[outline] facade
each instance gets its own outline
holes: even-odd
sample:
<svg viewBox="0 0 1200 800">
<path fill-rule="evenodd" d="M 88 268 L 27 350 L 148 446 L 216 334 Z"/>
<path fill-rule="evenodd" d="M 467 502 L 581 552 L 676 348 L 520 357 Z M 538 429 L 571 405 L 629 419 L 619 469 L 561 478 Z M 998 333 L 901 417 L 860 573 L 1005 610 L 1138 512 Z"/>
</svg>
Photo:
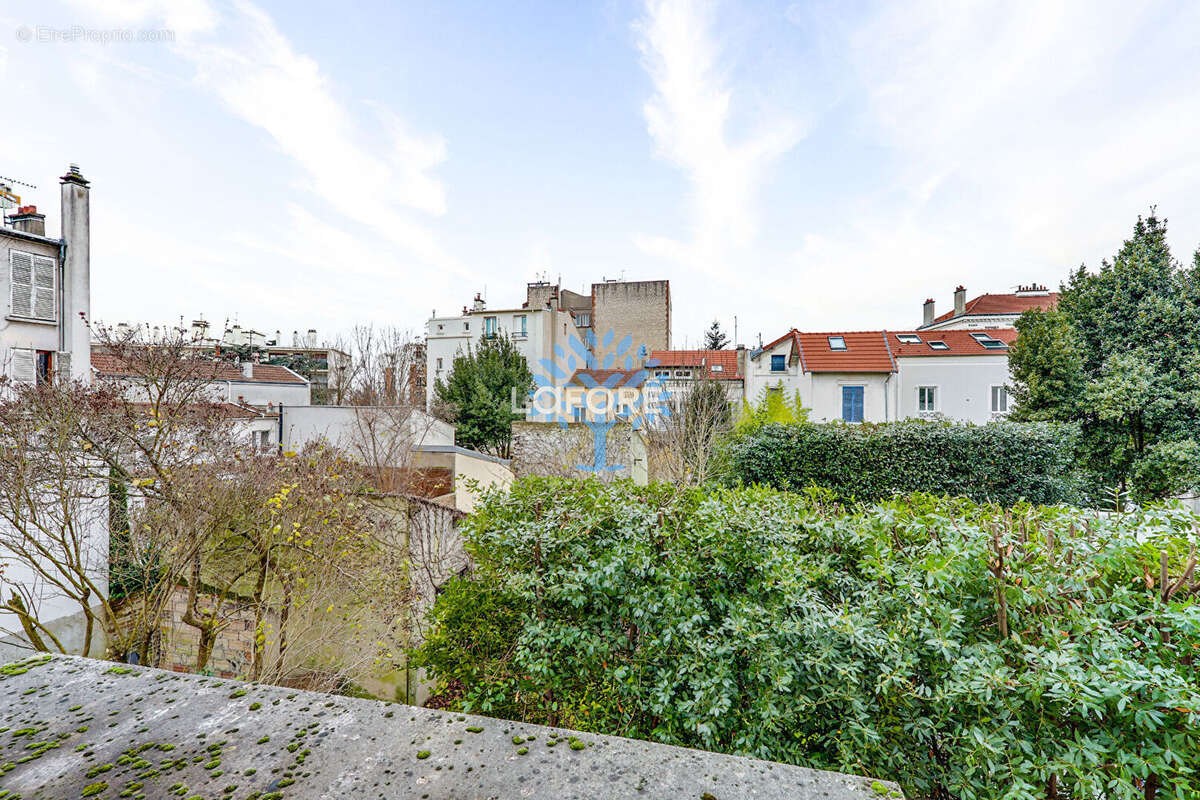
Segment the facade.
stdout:
<svg viewBox="0 0 1200 800">
<path fill-rule="evenodd" d="M 59 239 L 46 235 L 44 215 L 34 206 L 21 206 L 0 225 L 0 293 L 4 311 L 0 324 L 0 356 L 4 373 L 17 382 L 40 382 L 54 379 L 87 380 L 90 376 L 89 322 L 90 318 L 90 185 L 74 164 L 60 180 L 62 230 Z"/>
<path fill-rule="evenodd" d="M 478 296 L 471 310 L 464 307 L 462 314 L 450 317 L 433 317 L 427 322 L 425 346 L 425 399 L 427 411 L 433 404 L 435 382 L 447 380 L 456 357 L 478 348 L 485 338 L 507 335 L 526 360 L 532 373 L 541 372 L 541 362 L 554 356 L 555 348 L 567 348 L 570 337 L 577 334 L 574 319 L 570 313 L 549 307 L 489 309 Z"/>
<path fill-rule="evenodd" d="M 709 380 L 718 382 L 722 385 L 730 402 L 740 405 L 745 393 L 743 366 L 746 352 L 744 348 L 736 350 L 651 350 L 646 369 L 660 383 L 670 396 L 684 395 L 702 381 Z"/>
<path fill-rule="evenodd" d="M 650 350 L 671 350 L 671 305 L 669 281 L 665 280 L 627 282 L 611 280 L 592 284 L 591 326 L 598 336 L 607 336 L 609 331 L 614 332 L 614 341 L 620 341 L 626 336 L 631 336 L 635 345 L 644 345 Z"/>
<path fill-rule="evenodd" d="M 953 297 L 953 310 L 938 316 L 935 309 L 935 301 L 931 298 L 924 301 L 922 323 L 917 330 L 1013 328 L 1019 315 L 1028 310 L 1037 309 L 1047 310 L 1056 307 L 1058 297 L 1057 293 L 1049 291 L 1046 286 L 1035 284 L 1020 286 L 1015 293 L 1003 294 L 984 294 L 967 301 L 965 288 L 961 285 L 956 288 Z"/>
<path fill-rule="evenodd" d="M 981 424 L 1009 413 L 1007 350 L 1017 333 L 1011 327 L 976 330 L 938 330 L 805 333 L 793 330 L 748 356 L 745 369 L 745 397 L 754 403 L 767 391 L 783 391 L 788 397 L 798 392 L 813 422 L 885 422 L 911 418 L 944 418 Z"/>
</svg>

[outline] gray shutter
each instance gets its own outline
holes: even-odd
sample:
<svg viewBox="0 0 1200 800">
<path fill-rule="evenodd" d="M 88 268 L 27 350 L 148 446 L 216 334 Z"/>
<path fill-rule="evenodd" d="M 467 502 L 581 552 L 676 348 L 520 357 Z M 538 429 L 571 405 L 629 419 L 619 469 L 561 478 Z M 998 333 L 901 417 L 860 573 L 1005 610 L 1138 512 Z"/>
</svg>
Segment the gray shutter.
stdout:
<svg viewBox="0 0 1200 800">
<path fill-rule="evenodd" d="M 36 383 L 36 354 L 34 350 L 13 348 L 11 352 L 11 376 L 14 381 L 26 383 Z"/>
<path fill-rule="evenodd" d="M 33 260 L 33 316 L 39 319 L 50 320 L 56 320 L 55 274 L 57 264 L 55 259 L 42 256 L 35 256 Z"/>
<path fill-rule="evenodd" d="M 56 378 L 62 382 L 70 382 L 72 379 L 71 366 L 71 352 L 61 351 L 55 354 L 55 368 Z"/>
<path fill-rule="evenodd" d="M 10 251 L 11 285 L 11 312 L 14 316 L 25 317 L 31 317 L 33 313 L 33 258 L 31 254 L 17 251 Z"/>
</svg>

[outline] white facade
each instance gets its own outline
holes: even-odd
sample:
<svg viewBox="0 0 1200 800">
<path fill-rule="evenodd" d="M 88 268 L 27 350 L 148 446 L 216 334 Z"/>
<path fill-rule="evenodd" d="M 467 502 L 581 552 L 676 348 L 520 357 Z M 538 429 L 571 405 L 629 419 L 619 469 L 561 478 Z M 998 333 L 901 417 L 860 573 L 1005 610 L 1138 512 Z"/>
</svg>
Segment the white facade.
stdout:
<svg viewBox="0 0 1200 800">
<path fill-rule="evenodd" d="M 365 448 L 387 448 L 387 439 L 395 439 L 397 453 L 422 445 L 454 445 L 454 427 L 419 410 L 402 407 L 307 406 L 299 407 L 285 407 L 281 411 L 282 446 L 284 450 L 298 452 L 307 444 L 323 440 L 336 447 L 361 456 L 371 455 L 360 452 Z M 388 454 L 381 449 L 378 454 L 386 458 Z M 407 466 L 399 463 L 391 463 L 387 466 Z"/>
<path fill-rule="evenodd" d="M 447 379 L 452 370 L 455 357 L 477 349 L 485 336 L 502 335 L 509 336 L 517 349 L 525 358 L 532 374 L 543 374 L 542 360 L 553 357 L 555 346 L 568 350 L 568 340 L 577 333 L 571 314 L 547 308 L 524 308 L 488 310 L 477 302 L 477 308 L 459 316 L 430 318 L 426 328 L 426 408 L 431 408 L 436 383 Z"/>
<path fill-rule="evenodd" d="M 33 206 L 20 208 L 9 224 L 0 225 L 0 307 L 4 308 L 0 323 L 0 368 L 15 381 L 32 382 L 61 378 L 87 381 L 90 377 L 90 355 L 88 322 L 90 318 L 89 185 L 74 167 L 61 180 L 62 239 L 45 236 L 44 218 Z"/>
<path fill-rule="evenodd" d="M 961 356 L 901 357 L 897 359 L 899 369 L 895 383 L 898 393 L 897 404 L 900 418 L 943 416 L 952 420 L 973 422 L 981 424 L 1006 415 L 1008 407 L 1005 385 L 1010 381 L 1007 354 L 984 355 Z"/>
</svg>

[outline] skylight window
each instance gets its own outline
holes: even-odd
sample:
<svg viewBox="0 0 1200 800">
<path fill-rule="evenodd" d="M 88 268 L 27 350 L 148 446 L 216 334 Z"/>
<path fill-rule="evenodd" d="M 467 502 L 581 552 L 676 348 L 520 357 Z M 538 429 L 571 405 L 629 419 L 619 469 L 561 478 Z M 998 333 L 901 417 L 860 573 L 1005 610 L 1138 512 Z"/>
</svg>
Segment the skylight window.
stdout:
<svg viewBox="0 0 1200 800">
<path fill-rule="evenodd" d="M 936 341 L 929 341 L 928 344 L 930 348 L 934 350 L 945 351 L 950 349 L 948 344 L 943 341 L 938 340 Z"/>
<path fill-rule="evenodd" d="M 994 338 L 990 334 L 983 332 L 972 332 L 968 335 L 977 340 L 988 339 Z"/>
<path fill-rule="evenodd" d="M 713 365 L 709 368 L 711 372 L 723 372 L 723 365 Z"/>
<path fill-rule="evenodd" d="M 1007 345 L 1001 340 L 989 337 L 987 338 L 977 338 L 977 342 L 986 349 L 1006 349 Z"/>
<path fill-rule="evenodd" d="M 847 346 L 843 336 L 830 336 L 828 339 L 830 349 L 836 351 L 843 351 L 847 350 Z"/>
<path fill-rule="evenodd" d="M 918 344 L 922 341 L 919 335 L 913 334 L 897 334 L 896 337 L 899 342 L 905 344 Z"/>
</svg>

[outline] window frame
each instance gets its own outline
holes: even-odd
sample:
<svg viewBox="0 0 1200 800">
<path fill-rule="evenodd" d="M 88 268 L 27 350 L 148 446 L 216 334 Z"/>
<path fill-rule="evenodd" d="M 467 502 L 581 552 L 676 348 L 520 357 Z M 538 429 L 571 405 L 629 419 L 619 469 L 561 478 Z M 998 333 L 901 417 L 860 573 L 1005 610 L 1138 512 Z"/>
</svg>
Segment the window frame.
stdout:
<svg viewBox="0 0 1200 800">
<path fill-rule="evenodd" d="M 842 352 L 849 350 L 844 336 L 840 335 L 827 336 L 828 345 L 831 351 Z M 841 344 L 839 345 L 835 345 L 835 340 Z"/>
<path fill-rule="evenodd" d="M 940 410 L 940 385 L 921 385 L 916 387 L 917 391 L 917 411 L 921 414 L 927 414 L 938 413 Z M 928 404 L 930 407 L 923 407 L 926 400 L 922 397 L 923 393 L 927 393 L 932 395 L 932 403 Z"/>
<path fill-rule="evenodd" d="M 59 308 L 58 295 L 59 289 L 58 258 L 33 252 L 9 248 L 9 276 L 10 298 L 8 317 L 13 319 L 38 324 L 57 325 L 59 317 Z M 18 313 L 15 301 L 16 289 L 18 285 L 27 286 L 29 293 L 29 314 Z M 29 258 L 29 282 L 17 284 L 15 272 L 15 263 L 19 255 Z M 49 262 L 50 287 L 42 287 L 38 285 L 38 276 L 39 262 Z M 50 294 L 50 316 L 42 316 L 37 313 L 39 295 L 47 290 Z"/>
<path fill-rule="evenodd" d="M 783 354 L 772 354 L 770 357 L 770 372 L 785 372 L 787 365 L 787 356 Z"/>
<path fill-rule="evenodd" d="M 1011 404 L 1009 400 L 1009 394 L 1007 390 L 1007 386 L 1003 384 L 994 384 L 989 387 L 989 406 L 993 415 L 1001 416 L 1008 414 L 1011 409 Z M 1001 390 L 999 396 L 1004 400 L 1004 409 L 996 409 L 997 390 Z"/>
<path fill-rule="evenodd" d="M 841 417 L 843 422 L 851 424 L 862 424 L 865 420 L 865 384 L 841 384 L 842 394 L 842 400 Z M 847 405 L 848 393 L 852 393 L 857 389 L 857 403 L 858 419 L 853 418 L 854 407 L 853 394 L 848 395 L 851 399 L 849 418 L 847 414 Z"/>
</svg>

